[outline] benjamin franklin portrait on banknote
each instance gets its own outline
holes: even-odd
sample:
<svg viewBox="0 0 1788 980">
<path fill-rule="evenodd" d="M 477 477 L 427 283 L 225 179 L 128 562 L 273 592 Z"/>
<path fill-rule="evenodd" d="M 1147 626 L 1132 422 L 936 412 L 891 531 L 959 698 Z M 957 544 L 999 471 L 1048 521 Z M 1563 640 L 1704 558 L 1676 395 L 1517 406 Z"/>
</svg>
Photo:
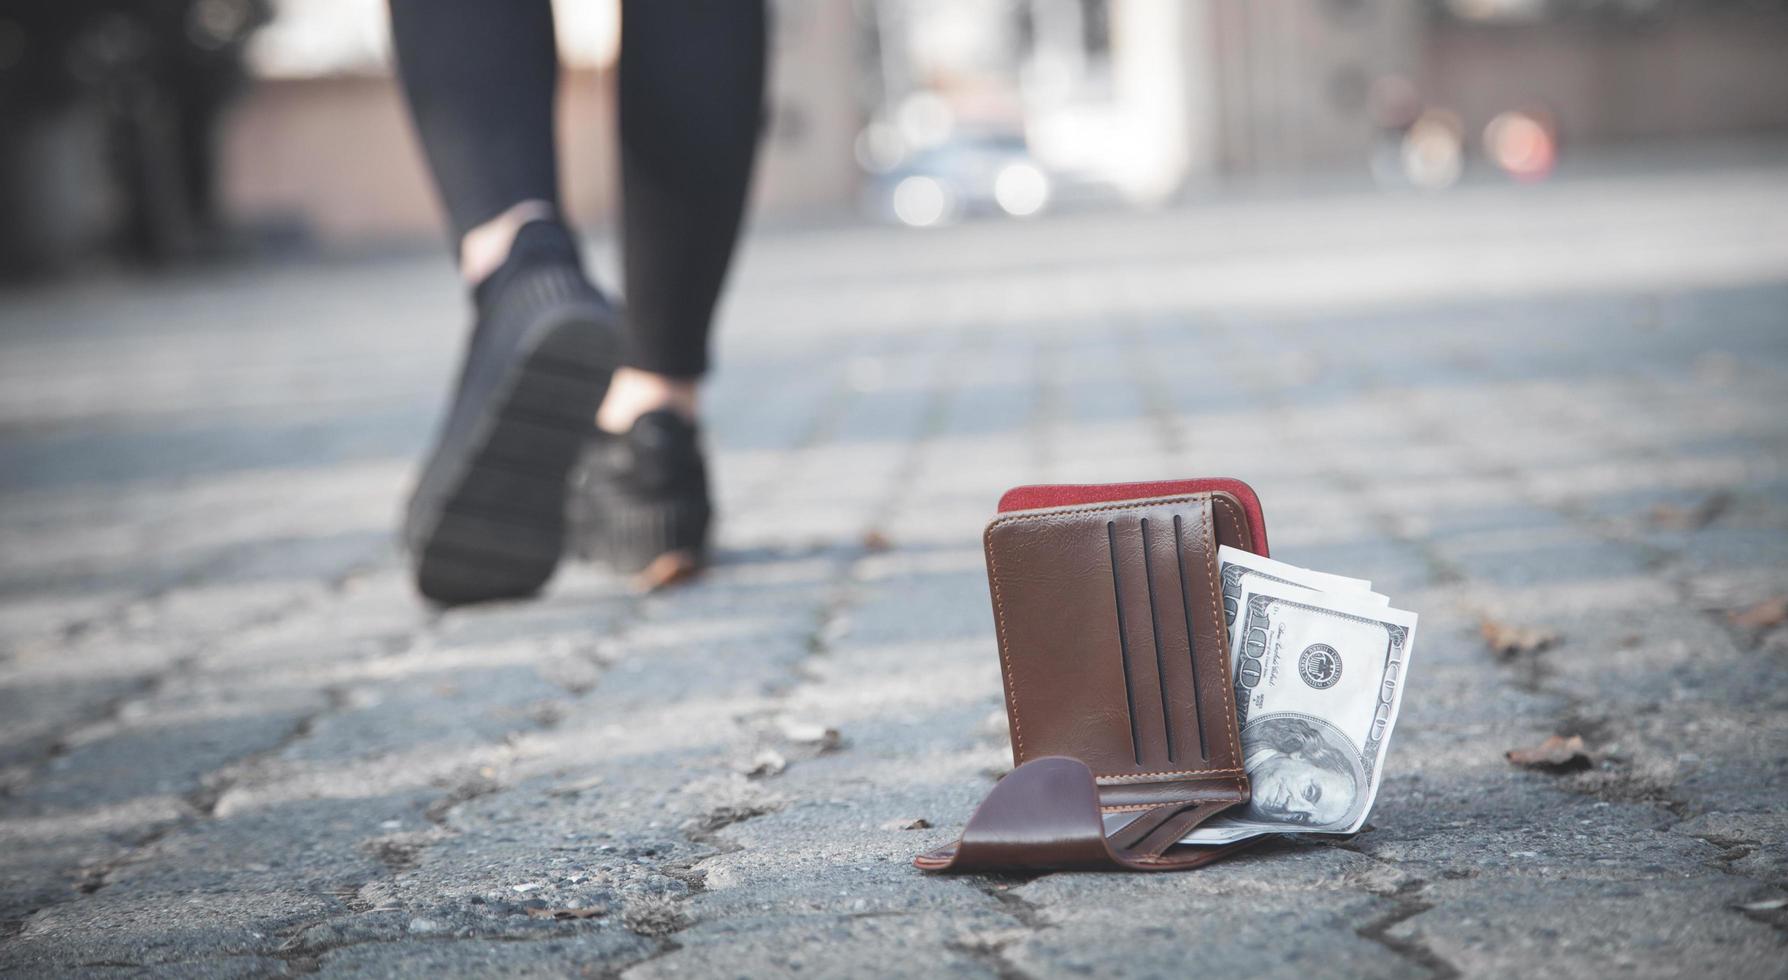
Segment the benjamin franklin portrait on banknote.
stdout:
<svg viewBox="0 0 1788 980">
<path fill-rule="evenodd" d="M 1366 775 L 1361 768 L 1357 752 L 1335 726 L 1310 716 L 1279 712 L 1249 721 L 1242 739 L 1247 748 L 1244 765 L 1253 786 L 1248 817 L 1257 820 L 1328 827 L 1346 827 L 1365 797 Z"/>
</svg>

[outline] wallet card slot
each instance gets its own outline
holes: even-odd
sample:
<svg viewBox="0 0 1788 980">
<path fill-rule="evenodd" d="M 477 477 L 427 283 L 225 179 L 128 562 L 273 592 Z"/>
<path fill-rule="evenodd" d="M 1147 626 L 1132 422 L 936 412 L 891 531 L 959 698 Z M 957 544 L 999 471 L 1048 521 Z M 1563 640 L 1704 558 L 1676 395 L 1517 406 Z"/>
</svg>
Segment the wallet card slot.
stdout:
<svg viewBox="0 0 1788 980">
<path fill-rule="evenodd" d="M 1194 803 L 1236 799 L 1239 795 L 1239 781 L 1243 776 L 1239 770 L 1232 772 L 1199 774 L 1196 778 L 1180 777 L 1161 778 L 1152 781 L 1114 782 L 1108 778 L 1098 780 L 1101 808 L 1114 812 L 1178 803 Z"/>
<path fill-rule="evenodd" d="M 1186 634 L 1186 653 L 1190 670 L 1193 710 L 1201 760 L 1209 760 L 1209 747 L 1199 707 L 1202 703 L 1197 666 L 1196 631 L 1193 624 L 1190 585 L 1185 559 L 1181 515 L 1175 514 L 1172 522 L 1174 534 L 1174 551 L 1180 587 L 1178 591 Z"/>
<path fill-rule="evenodd" d="M 1117 632 L 1133 756 L 1138 766 L 1142 764 L 1141 745 L 1136 708 L 1135 681 L 1131 660 L 1131 654 L 1124 614 L 1123 590 L 1119 568 L 1117 536 L 1115 522 L 1107 521 L 1109 563 L 1112 576 Z"/>
<path fill-rule="evenodd" d="M 1128 515 L 1106 521 L 1108 553 L 1112 568 L 1116 604 L 1115 617 L 1135 750 L 1132 757 L 1138 767 L 1157 770 L 1177 769 L 1191 739 L 1188 721 L 1195 727 L 1195 716 L 1188 717 L 1185 681 L 1177 663 L 1167 663 L 1164 652 L 1177 647 L 1164 641 L 1161 608 L 1169 599 L 1156 593 L 1157 584 L 1166 582 L 1169 572 L 1155 563 L 1165 561 L 1167 520 Z"/>
<path fill-rule="evenodd" d="M 1214 561 L 1215 541 L 1227 528 L 1216 518 L 1235 509 L 1234 503 L 1204 494 L 1007 514 L 990 523 L 986 535 L 987 557 L 1015 760 L 1019 764 L 1048 755 L 1066 755 L 1085 762 L 1100 780 L 1101 795 L 1152 797 L 1159 791 L 1116 787 L 1157 778 L 1203 780 L 1232 787 L 1240 773 Z"/>
<path fill-rule="evenodd" d="M 1153 647 L 1158 681 L 1157 686 L 1162 714 L 1168 763 L 1177 763 L 1174 734 L 1173 715 L 1169 701 L 1168 689 L 1165 679 L 1167 675 L 1161 632 L 1161 625 L 1151 550 L 1148 517 L 1140 518 L 1140 532 Z M 1178 518 L 1176 514 L 1175 523 L 1177 529 Z"/>
</svg>

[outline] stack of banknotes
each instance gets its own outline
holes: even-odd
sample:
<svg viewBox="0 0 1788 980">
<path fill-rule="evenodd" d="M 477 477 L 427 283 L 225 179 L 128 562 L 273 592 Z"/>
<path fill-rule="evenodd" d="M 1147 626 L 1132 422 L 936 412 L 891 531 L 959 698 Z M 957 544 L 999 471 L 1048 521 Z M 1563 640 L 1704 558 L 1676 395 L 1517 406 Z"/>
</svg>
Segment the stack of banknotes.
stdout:
<svg viewBox="0 0 1788 980">
<path fill-rule="evenodd" d="M 1222 546 L 1219 557 L 1224 609 L 1229 631 L 1230 663 L 1244 762 L 1252 788 L 1251 802 L 1196 829 L 1184 842 L 1217 845 L 1269 833 L 1354 833 L 1365 823 L 1381 781 L 1383 763 L 1399 709 L 1413 647 L 1417 614 L 1390 607 L 1388 597 L 1373 591 L 1369 581 L 1314 571 Z"/>
<path fill-rule="evenodd" d="M 1364 824 L 1375 798 L 1405 684 L 1415 636 L 1417 614 L 1389 607 L 1389 598 L 1372 590 L 1370 581 L 1317 572 L 1223 546 L 1219 556 L 1224 609 L 1229 629 L 1230 661 L 1244 764 L 1252 786 L 1251 802 L 1201 826 L 1184 839 L 1184 843 L 1216 845 L 1270 833 L 1354 833 Z"/>
</svg>

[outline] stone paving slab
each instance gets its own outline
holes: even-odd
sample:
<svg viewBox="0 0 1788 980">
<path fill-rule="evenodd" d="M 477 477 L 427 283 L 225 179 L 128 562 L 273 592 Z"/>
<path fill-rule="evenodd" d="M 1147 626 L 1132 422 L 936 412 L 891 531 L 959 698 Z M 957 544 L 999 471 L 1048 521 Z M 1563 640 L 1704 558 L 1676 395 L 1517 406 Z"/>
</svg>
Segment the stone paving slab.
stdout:
<svg viewBox="0 0 1788 980">
<path fill-rule="evenodd" d="M 709 428 L 723 518 L 718 566 L 691 586 L 643 597 L 595 568 L 568 567 L 538 601 L 440 612 L 411 595 L 391 534 L 404 490 L 452 371 L 464 315 L 450 273 L 434 255 L 231 268 L 166 279 L 109 278 L 0 295 L 0 974 L 24 976 L 1187 976 L 1788 976 L 1788 627 L 1735 625 L 1730 615 L 1788 591 L 1788 155 L 1771 150 L 1744 167 L 1467 189 L 1439 197 L 1334 196 L 1224 201 L 1154 214 L 1088 214 L 913 234 L 853 226 L 756 233 L 729 296 Z M 1019 482 L 1128 480 L 1222 473 L 1249 479 L 1264 497 L 1276 557 L 1369 578 L 1423 618 L 1422 640 L 1376 812 L 1352 839 L 1278 840 L 1193 874 L 924 877 L 909 858 L 950 838 L 1009 760 L 978 536 L 1000 490 Z M 1512 768 L 1503 753 L 1557 733 L 1583 736 L 1593 763 L 1558 775 Z M 1550 631 L 1546 649 L 1498 657 L 1479 634 L 1483 621 Z"/>
</svg>

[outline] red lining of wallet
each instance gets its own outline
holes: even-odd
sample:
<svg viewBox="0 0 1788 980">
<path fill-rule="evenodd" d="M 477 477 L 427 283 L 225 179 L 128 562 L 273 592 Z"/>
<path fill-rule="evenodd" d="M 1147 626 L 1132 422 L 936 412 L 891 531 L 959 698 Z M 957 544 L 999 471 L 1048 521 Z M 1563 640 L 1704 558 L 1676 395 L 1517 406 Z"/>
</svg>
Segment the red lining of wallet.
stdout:
<svg viewBox="0 0 1788 980">
<path fill-rule="evenodd" d="M 1019 486 L 1006 491 L 1000 498 L 998 512 L 1025 510 L 1077 504 L 1126 500 L 1191 493 L 1226 492 L 1234 496 L 1244 507 L 1253 538 L 1254 551 L 1261 556 L 1269 556 L 1264 519 L 1258 497 L 1246 483 L 1232 478 L 1205 478 L 1199 479 L 1105 484 L 1068 484 Z"/>
</svg>

